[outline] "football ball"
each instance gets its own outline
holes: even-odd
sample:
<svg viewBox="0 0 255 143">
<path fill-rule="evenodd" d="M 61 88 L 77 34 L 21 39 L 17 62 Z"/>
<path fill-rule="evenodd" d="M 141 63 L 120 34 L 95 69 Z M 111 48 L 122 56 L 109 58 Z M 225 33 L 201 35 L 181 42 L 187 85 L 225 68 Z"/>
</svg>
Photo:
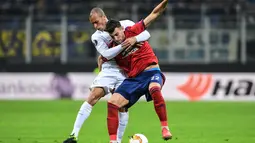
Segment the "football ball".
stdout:
<svg viewBox="0 0 255 143">
<path fill-rule="evenodd" d="M 131 137 L 129 141 L 129 143 L 148 143 L 148 140 L 145 135 L 141 134 L 135 134 L 132 136 Z"/>
</svg>

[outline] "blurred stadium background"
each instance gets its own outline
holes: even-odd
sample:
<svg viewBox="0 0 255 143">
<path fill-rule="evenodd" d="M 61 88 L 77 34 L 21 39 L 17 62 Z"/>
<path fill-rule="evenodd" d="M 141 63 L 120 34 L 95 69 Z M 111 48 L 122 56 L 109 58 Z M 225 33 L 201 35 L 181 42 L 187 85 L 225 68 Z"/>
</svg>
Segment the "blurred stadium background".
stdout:
<svg viewBox="0 0 255 143">
<path fill-rule="evenodd" d="M 97 6 L 102 8 L 108 17 L 121 20 L 130 19 L 136 22 L 145 17 L 160 0 L 28 0 L 0 0 L 0 143 L 59 143 L 66 138 L 71 131 L 74 120 L 80 105 L 89 93 L 89 87 L 96 75 L 93 71 L 97 66 L 96 61 L 97 53 L 91 42 L 90 37 L 94 30 L 88 19 L 91 8 Z M 246 143 L 255 142 L 255 103 L 255 46 L 255 0 L 169 0 L 168 9 L 148 30 L 152 36 L 149 41 L 160 61 L 161 69 L 166 75 L 167 81 L 163 91 L 168 107 L 169 123 L 175 138 L 170 142 L 183 143 L 213 143 L 217 142 Z M 139 102 L 136 106 L 130 109 L 130 121 L 125 136 L 124 143 L 128 140 L 128 136 L 138 132 L 144 133 L 151 143 L 158 143 L 163 142 L 160 138 L 160 132 L 157 118 L 153 110 L 151 103 Z M 96 105 L 90 117 L 84 125 L 79 137 L 80 142 L 95 143 L 104 143 L 108 140 L 106 125 L 106 106 L 104 101 Z M 75 100 L 59 100 L 63 98 Z"/>
</svg>

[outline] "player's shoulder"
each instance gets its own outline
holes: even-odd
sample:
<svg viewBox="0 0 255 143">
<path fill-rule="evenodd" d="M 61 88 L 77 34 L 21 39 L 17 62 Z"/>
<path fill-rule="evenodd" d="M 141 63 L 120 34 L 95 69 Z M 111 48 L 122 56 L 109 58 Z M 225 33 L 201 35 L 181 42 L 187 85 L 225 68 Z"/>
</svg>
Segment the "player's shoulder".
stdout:
<svg viewBox="0 0 255 143">
<path fill-rule="evenodd" d="M 91 39 L 96 39 L 100 37 L 102 32 L 98 30 L 97 30 L 91 35 Z"/>
</svg>

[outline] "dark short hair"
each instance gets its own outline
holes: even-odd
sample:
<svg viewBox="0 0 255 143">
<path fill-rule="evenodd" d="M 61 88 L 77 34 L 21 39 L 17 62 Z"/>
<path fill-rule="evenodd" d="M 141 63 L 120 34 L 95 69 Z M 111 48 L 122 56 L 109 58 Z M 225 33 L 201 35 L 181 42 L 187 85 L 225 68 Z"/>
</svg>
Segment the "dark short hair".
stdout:
<svg viewBox="0 0 255 143">
<path fill-rule="evenodd" d="M 105 31 L 111 34 L 114 32 L 115 28 L 117 28 L 121 27 L 121 25 L 119 21 L 115 20 L 109 20 L 106 25 Z"/>
</svg>

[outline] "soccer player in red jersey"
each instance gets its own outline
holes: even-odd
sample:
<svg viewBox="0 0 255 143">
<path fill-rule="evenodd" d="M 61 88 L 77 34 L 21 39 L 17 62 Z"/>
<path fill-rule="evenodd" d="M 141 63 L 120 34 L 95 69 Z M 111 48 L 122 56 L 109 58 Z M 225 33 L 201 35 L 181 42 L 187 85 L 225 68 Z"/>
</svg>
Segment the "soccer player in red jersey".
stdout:
<svg viewBox="0 0 255 143">
<path fill-rule="evenodd" d="M 148 42 L 146 42 L 140 47 L 133 47 L 125 50 L 120 53 L 115 59 L 118 65 L 127 73 L 129 78 L 125 79 L 123 83 L 117 88 L 115 92 L 111 97 L 108 102 L 108 118 L 107 116 L 108 131 L 110 138 L 110 143 L 117 143 L 117 138 L 118 120 L 118 109 L 124 106 L 128 108 L 137 102 L 141 96 L 145 95 L 148 102 L 149 101 L 153 100 L 155 109 L 160 121 L 162 129 L 162 135 L 163 139 L 167 140 L 172 138 L 172 135 L 169 130 L 167 119 L 167 114 L 165 102 L 161 92 L 161 89 L 164 83 L 165 79 L 164 75 L 161 72 L 158 64 L 158 60 Z M 143 20 L 135 24 L 134 26 L 128 27 L 126 29 L 122 28 L 122 27 L 118 21 L 112 20 L 108 21 L 105 29 L 112 37 L 114 41 L 111 45 L 126 44 L 122 42 L 128 38 L 136 35 L 140 33 L 146 29 L 165 9 L 167 5 L 168 0 L 163 0 L 158 6 L 154 8 L 150 15 L 149 15 Z"/>
</svg>

